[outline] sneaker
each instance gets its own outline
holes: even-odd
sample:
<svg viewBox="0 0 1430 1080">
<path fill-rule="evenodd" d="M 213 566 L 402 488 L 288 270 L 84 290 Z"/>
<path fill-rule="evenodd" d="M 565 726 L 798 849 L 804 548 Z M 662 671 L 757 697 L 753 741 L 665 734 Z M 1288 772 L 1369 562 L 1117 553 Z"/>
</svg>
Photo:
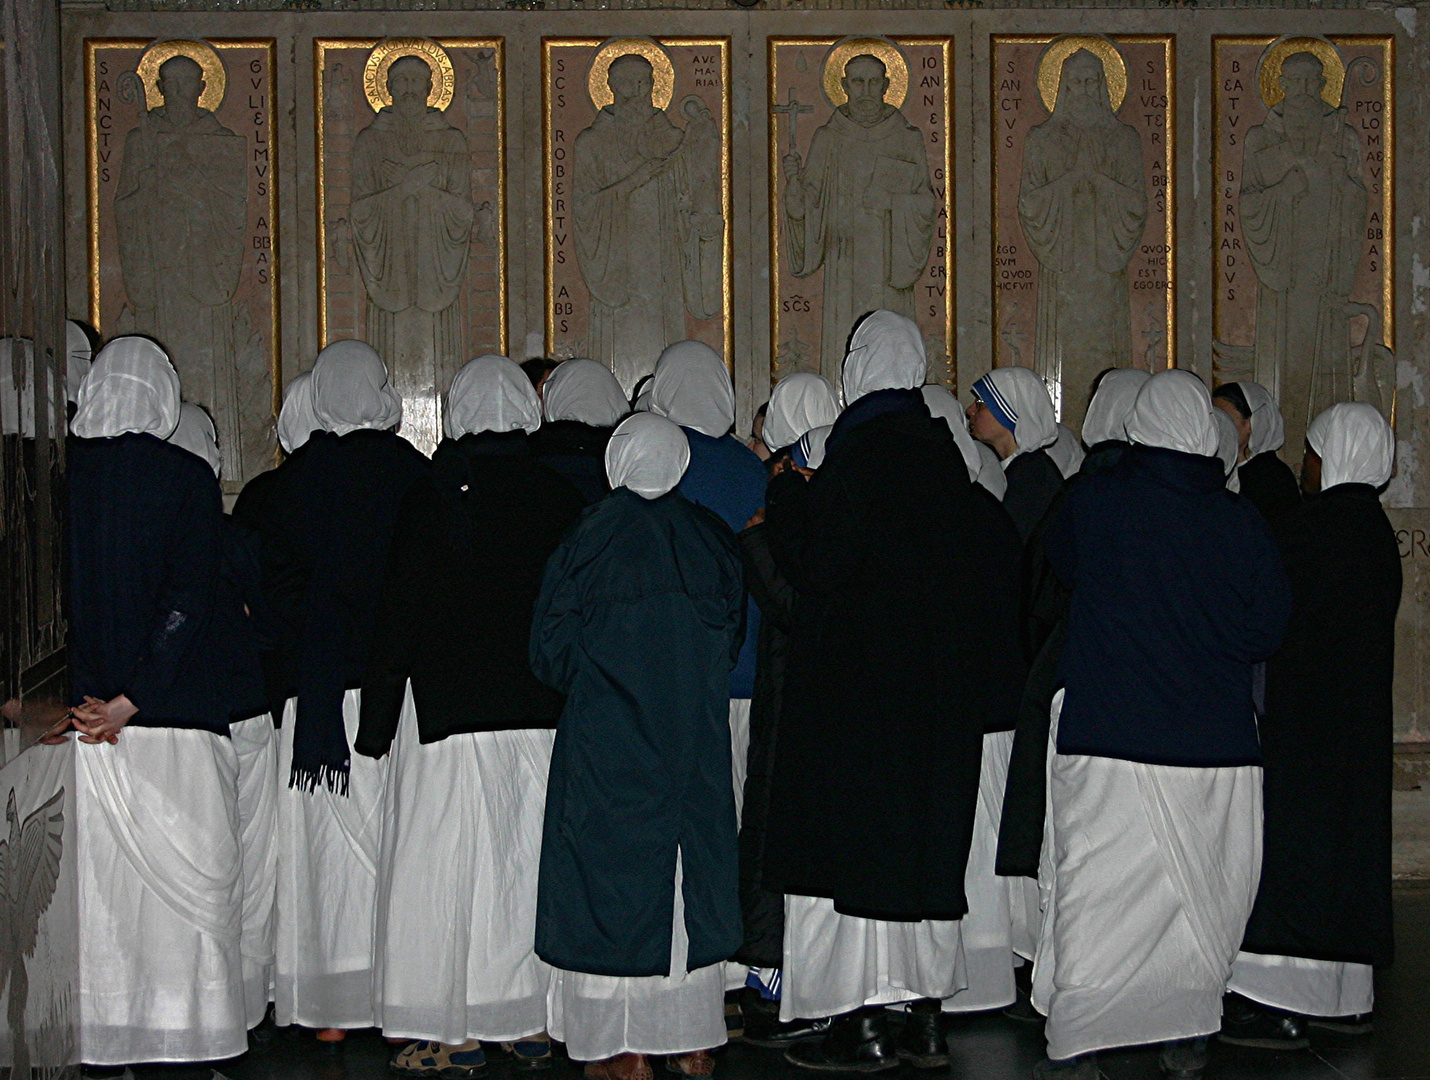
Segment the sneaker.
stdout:
<svg viewBox="0 0 1430 1080">
<path fill-rule="evenodd" d="M 1309 1026 L 1346 1035 L 1361 1035 L 1373 1033 L 1374 1028 L 1372 1012 L 1338 1017 L 1310 1017 L 1305 1020 Z"/>
<path fill-rule="evenodd" d="M 1034 1080 L 1100 1080 L 1101 1075 L 1095 1053 L 1089 1053 L 1071 1058 L 1058 1060 L 1046 1058 L 1035 1066 L 1033 1072 Z"/>
<path fill-rule="evenodd" d="M 1270 1050 L 1291 1050 L 1304 1049 L 1309 1046 L 1305 1021 L 1296 1015 L 1262 1006 L 1238 994 L 1232 993 L 1224 997 L 1222 1028 L 1218 1036 L 1219 1041 L 1233 1045 Z"/>
<path fill-rule="evenodd" d="M 872 1073 L 899 1068 L 900 1058 L 888 1028 L 887 1009 L 876 1008 L 859 1010 L 835 1019 L 820 1042 L 806 1042 L 791 1046 L 785 1052 L 786 1060 L 799 1067 L 815 1071 L 861 1073 Z"/>
<path fill-rule="evenodd" d="M 1171 1041 L 1163 1044 L 1159 1056 L 1159 1063 L 1163 1073 L 1173 1080 L 1196 1080 L 1203 1074 L 1207 1061 L 1207 1047 L 1208 1041 L 1205 1036 L 1191 1039 Z"/>
<path fill-rule="evenodd" d="M 441 1077 L 445 1080 L 462 1080 L 481 1075 L 487 1068 L 486 1057 L 479 1040 L 474 1039 L 452 1046 L 433 1041 L 417 1041 L 410 1043 L 396 1054 L 389 1063 L 391 1071 L 405 1076 Z"/>
</svg>

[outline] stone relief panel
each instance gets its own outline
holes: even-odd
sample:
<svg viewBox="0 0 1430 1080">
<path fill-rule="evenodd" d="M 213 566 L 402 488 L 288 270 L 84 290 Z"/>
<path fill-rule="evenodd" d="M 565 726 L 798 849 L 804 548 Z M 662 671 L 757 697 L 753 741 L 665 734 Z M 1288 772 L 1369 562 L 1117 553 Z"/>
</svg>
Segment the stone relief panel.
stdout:
<svg viewBox="0 0 1430 1080">
<path fill-rule="evenodd" d="M 800 370 L 821 373 L 838 387 L 847 340 L 858 320 L 872 310 L 891 309 L 914 319 L 925 335 L 931 380 L 951 386 L 955 383 L 952 176 L 952 37 L 773 38 L 769 40 L 771 325 L 771 381 Z"/>
<path fill-rule="evenodd" d="M 274 420 L 279 398 L 276 144 L 270 127 L 274 95 L 274 43 L 272 39 L 136 40 L 98 38 L 85 40 L 90 321 L 106 337 L 129 333 L 147 334 L 164 345 L 180 375 L 184 397 L 209 410 L 218 431 L 224 481 L 232 488 L 271 465 L 275 449 Z"/>
<path fill-rule="evenodd" d="M 1394 421 L 1397 410 L 1394 323 L 1394 40 L 1391 36 L 1273 37 L 1214 38 L 1214 166 L 1217 192 L 1214 308 L 1215 374 L 1222 382 L 1250 377 L 1276 394 L 1286 421 L 1286 455 L 1299 460 L 1309 419 L 1338 400 L 1369 401 Z"/>
<path fill-rule="evenodd" d="M 1063 421 L 1079 431 L 1095 375 L 1108 367 L 1166 368 L 1175 363 L 1174 131 L 1173 36 L 1169 35 L 994 36 L 991 53 L 992 188 L 994 207 L 992 286 L 996 364 L 1030 366 L 1047 380 Z"/>
<path fill-rule="evenodd" d="M 361 338 L 379 350 L 404 401 L 403 434 L 429 454 L 441 439 L 441 397 L 459 368 L 475 355 L 507 352 L 503 39 L 384 39 L 319 39 L 314 42 L 320 306 L 320 341 Z"/>
<path fill-rule="evenodd" d="M 730 48 L 729 38 L 639 38 L 595 39 L 551 38 L 543 39 L 546 341 L 550 356 L 587 356 L 610 366 L 627 392 L 650 371 L 666 345 L 685 339 L 700 339 L 731 361 L 730 304 L 731 285 Z"/>
</svg>

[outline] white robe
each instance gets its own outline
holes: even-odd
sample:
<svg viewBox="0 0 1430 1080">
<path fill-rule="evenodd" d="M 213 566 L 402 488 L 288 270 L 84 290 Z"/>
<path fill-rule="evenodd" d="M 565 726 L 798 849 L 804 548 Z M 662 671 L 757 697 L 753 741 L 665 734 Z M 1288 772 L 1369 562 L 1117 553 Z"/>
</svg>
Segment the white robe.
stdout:
<svg viewBox="0 0 1430 1080">
<path fill-rule="evenodd" d="M 548 1001 L 549 1030 L 552 1038 L 566 1043 L 569 1056 L 576 1061 L 600 1061 L 621 1053 L 678 1054 L 718 1047 L 727 1041 L 724 1013 L 724 983 L 726 964 L 718 963 L 687 972 L 688 942 L 684 916 L 682 859 L 677 852 L 670 976 L 612 977 L 554 969 Z"/>
<path fill-rule="evenodd" d="M 241 941 L 245 1010 L 249 1029 L 261 1023 L 272 998 L 275 956 L 277 855 L 276 840 L 278 790 L 277 759 L 277 734 L 267 713 L 231 725 L 231 739 L 237 758 L 237 797 L 243 868 L 243 908 Z"/>
<path fill-rule="evenodd" d="M 296 700 L 289 700 L 280 734 L 278 822 L 277 949 L 275 984 L 275 1014 L 278 1025 L 298 1024 L 318 1029 L 374 1027 L 373 978 L 374 921 L 383 794 L 389 762 L 352 754 L 348 796 L 337 795 L 321 783 L 311 792 L 288 786 L 293 750 Z M 342 705 L 349 746 L 355 738 L 359 719 L 360 691 L 347 690 Z"/>
<path fill-rule="evenodd" d="M 94 1065 L 215 1060 L 242 1054 L 247 1047 L 240 941 L 243 887 L 237 794 L 237 758 L 230 740 L 205 731 L 130 726 L 120 733 L 118 744 L 75 744 L 75 829 L 79 907 L 79 1059 Z"/>
<path fill-rule="evenodd" d="M 729 720 L 732 754 L 731 761 L 737 828 L 742 820 L 743 798 L 748 769 L 748 753 L 750 738 L 750 720 L 751 698 L 729 699 Z M 738 990 L 746 985 L 750 969 L 746 965 L 728 961 L 725 965 L 725 990 Z"/>
<path fill-rule="evenodd" d="M 1011 907 L 1015 892 L 1019 903 L 1023 903 L 1023 879 L 999 877 L 995 872 L 998 836 L 1014 733 L 1009 731 L 984 734 L 979 790 L 970 853 L 964 882 L 969 908 L 961 923 L 967 985 L 942 1003 L 944 1012 L 972 1012 L 1005 1007 L 1017 1000 L 1013 972 L 1013 914 Z"/>
<path fill-rule="evenodd" d="M 1374 1000 L 1374 973 L 1371 965 L 1239 952 L 1233 966 L 1228 989 L 1263 1005 L 1306 1016 L 1319 1017 L 1344 1017 L 1372 1013 Z"/>
<path fill-rule="evenodd" d="M 386 1036 L 459 1044 L 474 1037 L 493 1042 L 512 1042 L 545 1030 L 549 969 L 534 953 L 537 884 L 547 781 L 555 732 L 535 729 L 453 735 L 429 746 L 419 743 L 416 714 L 409 685 L 390 759 L 379 871 L 375 989 L 379 1023 Z"/>
<path fill-rule="evenodd" d="M 1221 1000 L 1257 891 L 1261 858 L 1261 768 L 1189 768 L 1148 765 L 1101 757 L 1054 754 L 1049 771 L 1049 827 L 1045 833 L 1045 914 L 1034 971 L 1033 1005 L 1047 1016 L 1048 1056 L 1058 1061 L 1101 1049 L 1198 1037 L 1215 1033 L 1221 1026 Z M 1055 698 L 1052 737 L 1055 741 L 1061 697 Z"/>
</svg>

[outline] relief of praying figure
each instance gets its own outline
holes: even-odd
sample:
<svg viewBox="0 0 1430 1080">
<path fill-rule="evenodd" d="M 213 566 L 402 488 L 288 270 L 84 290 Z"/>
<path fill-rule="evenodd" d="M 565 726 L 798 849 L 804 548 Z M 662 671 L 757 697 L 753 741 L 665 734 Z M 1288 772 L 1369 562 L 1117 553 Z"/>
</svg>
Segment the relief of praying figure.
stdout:
<svg viewBox="0 0 1430 1080">
<path fill-rule="evenodd" d="M 787 183 L 784 200 L 788 258 L 793 276 L 805 277 L 824 267 L 820 373 L 839 386 L 846 343 L 857 319 L 874 310 L 887 309 L 912 318 L 915 312 L 914 286 L 925 271 L 931 249 L 937 203 L 930 181 L 924 131 L 908 122 L 902 111 L 884 100 L 889 84 L 883 60 L 863 53 L 847 61 L 841 82 L 848 99 L 813 136 L 807 164 L 792 152 L 782 159 Z"/>
<path fill-rule="evenodd" d="M 146 112 L 126 137 L 114 207 L 128 316 L 122 319 L 123 330 L 147 335 L 164 344 L 182 380 L 186 399 L 208 408 L 218 423 L 225 476 L 241 478 L 237 374 L 232 302 L 239 286 L 245 251 L 248 185 L 245 141 L 198 104 L 206 87 L 202 66 L 186 55 L 175 55 L 159 66 L 157 87 L 164 104 Z"/>
<path fill-rule="evenodd" d="M 1240 205 L 1243 233 L 1259 283 L 1255 345 L 1255 377 L 1277 397 L 1287 425 L 1287 447 L 1298 453 L 1310 419 L 1335 402 L 1353 399 L 1348 303 L 1363 250 L 1368 199 L 1363 180 L 1358 133 L 1346 122 L 1346 110 L 1325 104 L 1321 96 L 1325 81 L 1322 62 L 1311 53 L 1297 53 L 1285 59 L 1280 80 L 1285 100 L 1269 111 L 1264 122 L 1247 131 Z"/>
<path fill-rule="evenodd" d="M 353 151 L 351 228 L 361 276 L 368 296 L 366 338 L 405 384 L 417 374 L 419 386 L 445 385 L 441 377 L 467 360 L 459 295 L 467 270 L 475 210 L 471 197 L 471 161 L 465 136 L 447 121 L 442 111 L 427 104 L 432 88 L 432 71 L 425 59 L 407 55 L 390 64 L 386 83 L 392 100 L 356 138 Z"/>
<path fill-rule="evenodd" d="M 1131 308 L 1127 266 L 1143 234 L 1147 211 L 1141 142 L 1136 129 L 1118 119 L 1111 106 L 1103 62 L 1085 48 L 1072 54 L 1063 64 L 1052 117 L 1031 129 L 1026 140 L 1018 203 L 1019 218 L 1026 241 L 1040 263 L 1033 367 L 1051 386 L 1061 388 L 1061 420 L 1079 431 L 1093 380 L 1104 368 L 1132 366 Z"/>
<path fill-rule="evenodd" d="M 632 52 L 612 61 L 606 75 L 613 99 L 574 140 L 573 221 L 579 267 L 590 294 L 589 356 L 611 367 L 627 394 L 652 369 L 665 346 L 687 338 L 686 313 L 700 320 L 720 316 L 723 309 L 723 211 L 721 197 L 721 135 L 704 101 L 690 95 L 680 105 L 687 127 L 679 128 L 653 102 L 653 69 L 648 59 Z"/>
</svg>

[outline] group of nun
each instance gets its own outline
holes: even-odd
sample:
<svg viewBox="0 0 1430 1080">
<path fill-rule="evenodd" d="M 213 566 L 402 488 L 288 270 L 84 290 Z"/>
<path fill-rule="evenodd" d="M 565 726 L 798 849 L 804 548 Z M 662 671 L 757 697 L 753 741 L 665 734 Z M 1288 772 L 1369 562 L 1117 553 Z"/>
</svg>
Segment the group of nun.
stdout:
<svg viewBox="0 0 1430 1080">
<path fill-rule="evenodd" d="M 81 1058 L 92 1067 L 231 1058 L 273 1024 L 308 1028 L 336 1050 L 351 1029 L 380 1028 L 405 1076 L 475 1077 L 500 1053 L 523 1071 L 551 1068 L 553 1041 L 594 1080 L 651 1080 L 653 1056 L 681 1076 L 712 1075 L 715 1050 L 737 1036 L 815 1071 L 948 1068 L 950 1014 L 998 1011 L 1047 1024 L 1041 1076 L 1096 1077 L 1099 1050 L 1158 1042 L 1167 1075 L 1190 1080 L 1204 1069 L 1208 1036 L 1273 1048 L 1305 1046 L 1307 1023 L 1369 1031 L 1373 967 L 1390 963 L 1391 678 L 1400 577 L 1397 545 L 1377 496 L 1392 474 L 1394 434 L 1370 405 L 1337 404 L 1309 425 L 1301 485 L 1278 456 L 1283 426 L 1272 395 L 1251 382 L 1208 389 L 1188 371 L 1110 370 L 1095 383 L 1080 438 L 1057 422 L 1047 386 L 1027 368 L 996 368 L 975 382 L 968 410 L 929 378 L 922 332 L 904 316 L 879 310 L 853 329 L 838 391 L 818 374 L 780 380 L 749 443 L 734 436 L 735 394 L 724 360 L 698 341 L 667 347 L 633 403 L 604 365 L 569 359 L 533 379 L 503 356 L 472 359 L 443 398 L 443 439 L 429 460 L 401 437 L 402 402 L 378 353 L 360 341 L 333 342 L 287 388 L 278 422 L 283 463 L 250 481 L 225 515 L 214 429 L 156 342 L 128 336 L 107 343 L 78 387 L 68 446 L 72 723 L 77 732 Z"/>
</svg>

